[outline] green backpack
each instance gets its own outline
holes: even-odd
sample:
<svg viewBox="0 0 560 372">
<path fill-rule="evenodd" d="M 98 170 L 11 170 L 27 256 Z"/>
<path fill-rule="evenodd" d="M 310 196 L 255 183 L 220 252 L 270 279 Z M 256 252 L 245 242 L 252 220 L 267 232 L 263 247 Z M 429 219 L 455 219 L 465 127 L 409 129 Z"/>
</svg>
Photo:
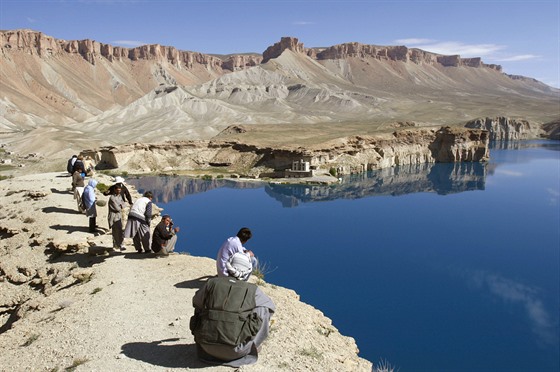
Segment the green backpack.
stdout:
<svg viewBox="0 0 560 372">
<path fill-rule="evenodd" d="M 204 301 L 204 308 L 200 310 L 195 310 L 195 314 L 191 319 L 190 327 L 196 343 L 221 344 L 235 346 L 251 340 L 261 328 L 262 320 L 258 315 L 252 312 L 256 305 L 255 300 L 256 284 L 236 280 L 230 277 L 210 278 L 206 285 L 206 291 Z"/>
</svg>

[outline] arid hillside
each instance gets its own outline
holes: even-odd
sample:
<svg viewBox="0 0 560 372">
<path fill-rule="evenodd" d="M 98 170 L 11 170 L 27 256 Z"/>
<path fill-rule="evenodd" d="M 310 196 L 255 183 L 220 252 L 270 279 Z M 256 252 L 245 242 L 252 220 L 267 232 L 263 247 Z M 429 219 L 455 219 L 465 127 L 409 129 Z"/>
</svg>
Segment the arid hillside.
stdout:
<svg viewBox="0 0 560 372">
<path fill-rule="evenodd" d="M 286 141 L 297 142 L 299 131 L 303 132 L 306 124 L 323 124 L 337 132 L 344 131 L 344 127 L 385 130 L 400 126 L 464 125 L 468 121 L 481 117 L 509 117 L 523 119 L 539 125 L 558 120 L 560 91 L 530 78 L 504 74 L 499 66 L 485 64 L 478 58 L 439 55 L 403 46 L 379 46 L 350 43 L 324 48 L 307 48 L 295 38 L 284 38 L 264 51 L 262 55 L 248 54 L 225 56 L 207 55 L 159 45 L 146 45 L 131 49 L 113 46 L 89 40 L 71 41 L 59 40 L 32 30 L 0 31 L 0 113 L 0 140 L 13 150 L 23 154 L 32 152 L 53 157 L 66 156 L 86 148 L 137 142 L 147 143 L 174 140 L 210 139 L 232 124 L 289 124 L 298 129 Z"/>
</svg>

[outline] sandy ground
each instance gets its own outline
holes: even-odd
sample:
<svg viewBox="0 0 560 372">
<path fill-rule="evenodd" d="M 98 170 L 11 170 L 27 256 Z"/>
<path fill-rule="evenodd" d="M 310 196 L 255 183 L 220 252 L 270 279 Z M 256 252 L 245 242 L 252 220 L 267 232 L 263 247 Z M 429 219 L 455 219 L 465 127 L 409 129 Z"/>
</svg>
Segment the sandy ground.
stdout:
<svg viewBox="0 0 560 372">
<path fill-rule="evenodd" d="M 203 369 L 209 371 L 230 371 L 229 367 L 210 367 L 198 361 L 192 336 L 188 326 L 193 310 L 191 303 L 192 297 L 205 280 L 215 274 L 215 263 L 212 259 L 179 254 L 159 259 L 135 253 L 130 240 L 126 240 L 128 251 L 105 253 L 112 246 L 110 234 L 88 234 L 87 218 L 78 212 L 70 191 L 70 178 L 61 173 L 45 173 L 17 177 L 0 181 L 0 284 L 0 371 L 142 371 Z M 302 302 L 294 291 L 252 278 L 273 300 L 277 307 L 269 337 L 264 344 L 257 364 L 240 368 L 249 371 L 371 371 L 371 363 L 358 357 L 356 344 L 352 338 L 343 336 L 320 311 Z M 107 228 L 107 207 L 100 206 L 97 225 Z M 112 184 L 109 176 L 95 175 L 101 183 Z M 99 193 L 98 200 L 108 200 Z M 178 246 L 184 237 L 179 233 Z"/>
</svg>

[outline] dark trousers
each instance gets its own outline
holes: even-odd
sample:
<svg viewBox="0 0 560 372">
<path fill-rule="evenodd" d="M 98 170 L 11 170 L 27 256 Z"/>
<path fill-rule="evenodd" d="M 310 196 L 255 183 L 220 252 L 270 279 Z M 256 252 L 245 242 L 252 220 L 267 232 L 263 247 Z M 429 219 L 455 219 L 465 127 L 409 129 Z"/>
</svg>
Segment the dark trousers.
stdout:
<svg viewBox="0 0 560 372">
<path fill-rule="evenodd" d="M 96 217 L 89 217 L 89 232 L 93 233 L 96 232 Z"/>
</svg>

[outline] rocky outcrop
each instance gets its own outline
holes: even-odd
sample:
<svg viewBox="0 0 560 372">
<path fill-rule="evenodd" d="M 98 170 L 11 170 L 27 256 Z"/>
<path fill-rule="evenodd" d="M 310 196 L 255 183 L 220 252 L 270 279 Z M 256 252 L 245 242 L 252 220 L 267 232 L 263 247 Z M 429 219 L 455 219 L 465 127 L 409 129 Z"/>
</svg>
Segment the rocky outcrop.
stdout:
<svg viewBox="0 0 560 372">
<path fill-rule="evenodd" d="M 307 53 L 302 43 L 300 43 L 297 38 L 291 37 L 282 37 L 280 42 L 274 44 L 266 49 L 263 53 L 263 58 L 262 63 L 265 63 L 271 59 L 276 58 L 280 56 L 285 49 L 290 50 L 296 53 Z"/>
<path fill-rule="evenodd" d="M 543 134 L 544 137 L 550 139 L 556 140 L 560 140 L 560 118 L 559 120 L 543 124 L 542 126 Z"/>
<path fill-rule="evenodd" d="M 493 118 L 487 117 L 485 118 L 480 118 L 467 122 L 464 127 L 468 128 L 483 129 L 488 131 L 490 136 L 490 140 L 495 141 L 505 141 L 527 139 L 538 137 L 538 133 L 540 132 L 540 128 L 536 125 L 532 126 L 527 120 L 513 119 L 505 117 L 497 117 Z"/>
<path fill-rule="evenodd" d="M 144 45 L 133 48 L 118 47 L 88 39 L 67 41 L 55 38 L 36 31 L 25 29 L 0 31 L 0 49 L 3 54 L 17 50 L 42 57 L 56 56 L 63 53 L 78 54 L 90 63 L 95 65 L 97 58 L 104 58 L 110 61 L 128 59 L 132 61 L 143 60 L 153 60 L 161 62 L 167 62 L 179 68 L 183 67 L 189 69 L 197 64 L 204 65 L 211 69 L 222 69 L 233 71 L 250 67 L 266 62 L 281 55 L 283 51 L 287 49 L 297 53 L 301 53 L 318 60 L 335 59 L 342 59 L 350 57 L 371 57 L 381 60 L 412 62 L 418 64 L 439 64 L 443 66 L 453 66 L 484 67 L 501 71 L 501 66 L 484 64 L 480 58 L 461 58 L 457 55 L 449 56 L 439 55 L 421 50 L 404 46 L 382 46 L 368 45 L 355 42 L 341 44 L 319 50 L 315 48 L 307 49 L 296 37 L 282 37 L 280 41 L 267 48 L 261 56 L 250 54 L 231 55 L 226 58 L 221 58 L 197 52 L 182 51 L 170 46 L 163 46 L 158 44 Z M 510 76 L 515 80 L 523 77 Z"/>
<path fill-rule="evenodd" d="M 182 51 L 170 46 L 163 46 L 158 44 L 144 45 L 132 48 L 117 47 L 88 39 L 68 41 L 54 38 L 32 30 L 20 30 L 0 31 L 0 46 L 2 54 L 15 51 L 19 51 L 42 57 L 56 56 L 66 53 L 79 55 L 94 66 L 99 58 L 104 58 L 112 62 L 126 60 L 134 61 L 143 60 L 153 60 L 159 62 L 167 62 L 178 68 L 192 69 L 196 65 L 203 65 L 212 70 L 226 69 L 232 71 L 253 66 L 261 62 L 261 57 L 252 55 L 232 55 L 224 61 L 218 57 L 196 52 Z"/>
<path fill-rule="evenodd" d="M 352 43 L 346 43 L 332 46 L 316 54 L 316 59 L 320 60 L 331 59 L 344 59 L 350 57 L 366 58 L 371 57 L 379 60 L 398 61 L 432 65 L 439 64 L 446 67 L 457 67 L 461 66 L 474 67 L 484 67 L 496 70 L 501 72 L 501 66 L 497 65 L 487 65 L 482 62 L 480 58 L 462 58 L 458 55 L 453 55 L 449 56 L 436 54 L 413 48 L 408 48 L 405 46 L 383 46 L 367 45 L 354 42 Z"/>
<path fill-rule="evenodd" d="M 400 165 L 439 162 L 479 162 L 488 160 L 488 131 L 445 127 L 438 129 L 408 129 L 395 132 L 390 135 L 368 136 L 355 136 L 328 142 L 308 148 L 261 147 L 236 141 L 174 141 L 156 144 L 135 144 L 84 151 L 81 155 L 93 157 L 99 169 L 116 168 L 137 173 L 152 172 L 163 170 L 174 171 L 208 169 L 219 166 L 249 177 L 259 177 L 290 168 L 293 161 L 297 161 L 303 158 L 309 159 L 313 169 L 329 171 L 332 167 L 340 174 L 356 173 Z"/>
<path fill-rule="evenodd" d="M 251 67 L 256 66 L 261 63 L 263 59 L 262 56 L 254 54 L 247 54 L 245 55 L 232 55 L 227 58 L 223 62 L 221 66 L 223 68 L 231 71 L 235 71 L 245 69 Z"/>
</svg>

